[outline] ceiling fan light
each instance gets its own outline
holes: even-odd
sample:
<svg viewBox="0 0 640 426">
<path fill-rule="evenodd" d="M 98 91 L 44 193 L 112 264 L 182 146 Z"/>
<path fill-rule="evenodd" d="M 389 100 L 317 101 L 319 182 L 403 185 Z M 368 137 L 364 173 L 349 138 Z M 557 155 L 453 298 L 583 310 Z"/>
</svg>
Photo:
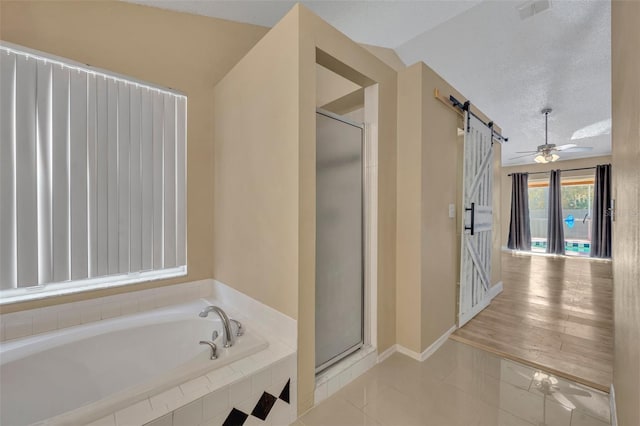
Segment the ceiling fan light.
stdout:
<svg viewBox="0 0 640 426">
<path fill-rule="evenodd" d="M 534 158 L 535 162 L 539 163 L 544 164 L 548 162 L 544 155 L 539 155 Z"/>
<path fill-rule="evenodd" d="M 559 155 L 555 154 L 552 154 L 551 157 L 550 161 L 553 162 L 557 161 L 559 159 Z"/>
</svg>

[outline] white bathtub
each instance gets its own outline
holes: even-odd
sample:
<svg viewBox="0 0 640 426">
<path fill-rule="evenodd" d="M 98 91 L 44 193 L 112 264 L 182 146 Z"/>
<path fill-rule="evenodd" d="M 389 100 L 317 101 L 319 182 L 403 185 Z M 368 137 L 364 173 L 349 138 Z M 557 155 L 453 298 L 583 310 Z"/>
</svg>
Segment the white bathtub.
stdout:
<svg viewBox="0 0 640 426">
<path fill-rule="evenodd" d="M 83 325 L 2 343 L 0 347 L 0 425 L 15 426 L 35 424 L 79 424 L 88 422 L 203 374 L 208 371 L 248 356 L 267 347 L 267 342 L 249 330 L 229 349 L 221 348 L 222 324 L 213 312 L 206 318 L 198 318 L 199 311 L 211 303 L 203 299 L 189 303 Z M 198 344 L 200 340 L 210 340 L 214 329 L 219 332 L 217 360 L 209 360 L 210 347 Z"/>
</svg>

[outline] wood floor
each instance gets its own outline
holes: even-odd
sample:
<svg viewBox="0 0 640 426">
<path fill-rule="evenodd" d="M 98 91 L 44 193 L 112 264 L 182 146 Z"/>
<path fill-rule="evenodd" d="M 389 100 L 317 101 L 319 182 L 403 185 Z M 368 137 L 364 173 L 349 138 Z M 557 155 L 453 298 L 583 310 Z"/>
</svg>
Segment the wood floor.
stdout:
<svg viewBox="0 0 640 426">
<path fill-rule="evenodd" d="M 452 335 L 453 339 L 464 342 L 535 367 L 543 368 L 555 374 L 607 392 L 612 381 L 613 359 L 613 333 L 612 270 L 610 262 L 596 261 L 585 259 L 559 258 L 503 253 L 502 263 L 504 291 L 492 301 L 489 307 Z"/>
</svg>

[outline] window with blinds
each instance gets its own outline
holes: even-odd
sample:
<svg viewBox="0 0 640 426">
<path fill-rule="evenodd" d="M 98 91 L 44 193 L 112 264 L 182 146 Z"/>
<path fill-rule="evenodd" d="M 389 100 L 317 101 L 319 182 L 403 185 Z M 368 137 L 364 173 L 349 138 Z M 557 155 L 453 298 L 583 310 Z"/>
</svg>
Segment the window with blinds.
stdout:
<svg viewBox="0 0 640 426">
<path fill-rule="evenodd" d="M 77 291 L 79 287 L 95 288 L 186 274 L 186 97 L 180 94 L 3 42 L 0 49 L 0 295 L 3 300 L 37 297 L 41 293 Z"/>
</svg>

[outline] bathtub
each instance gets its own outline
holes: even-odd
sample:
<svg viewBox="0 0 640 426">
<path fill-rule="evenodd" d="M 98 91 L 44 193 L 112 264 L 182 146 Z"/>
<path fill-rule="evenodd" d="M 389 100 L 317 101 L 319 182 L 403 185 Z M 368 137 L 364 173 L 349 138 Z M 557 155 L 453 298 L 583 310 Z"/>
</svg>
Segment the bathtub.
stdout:
<svg viewBox="0 0 640 426">
<path fill-rule="evenodd" d="M 214 313 L 205 318 L 199 318 L 198 312 L 212 303 L 202 299 L 197 301 L 136 314 L 105 320 L 5 342 L 0 345 L 0 425 L 15 426 L 35 424 L 83 424 L 130 405 L 138 401 L 264 349 L 269 345 L 265 340 L 248 330 L 228 349 L 222 348 L 222 323 Z M 210 347 L 198 344 L 200 340 L 211 340 L 213 330 L 218 330 L 218 359 L 210 361 Z"/>
</svg>

